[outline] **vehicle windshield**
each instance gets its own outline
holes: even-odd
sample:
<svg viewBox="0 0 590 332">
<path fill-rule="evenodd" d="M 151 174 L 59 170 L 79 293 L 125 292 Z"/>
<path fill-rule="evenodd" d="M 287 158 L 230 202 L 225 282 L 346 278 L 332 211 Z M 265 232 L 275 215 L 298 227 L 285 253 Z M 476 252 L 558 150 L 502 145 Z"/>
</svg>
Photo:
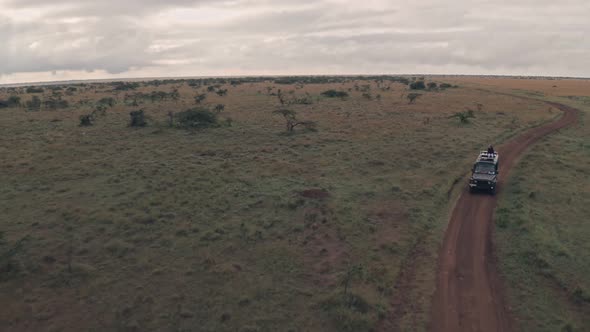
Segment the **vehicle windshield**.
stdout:
<svg viewBox="0 0 590 332">
<path fill-rule="evenodd" d="M 475 167 L 475 173 L 486 174 L 495 174 L 495 165 L 491 163 L 477 163 Z"/>
</svg>

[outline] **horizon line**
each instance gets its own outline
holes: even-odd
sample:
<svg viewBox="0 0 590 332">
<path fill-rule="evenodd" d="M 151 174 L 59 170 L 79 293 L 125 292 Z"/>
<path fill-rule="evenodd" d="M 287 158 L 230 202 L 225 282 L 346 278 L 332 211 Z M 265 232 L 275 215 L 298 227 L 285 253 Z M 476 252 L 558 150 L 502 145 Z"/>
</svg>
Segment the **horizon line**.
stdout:
<svg viewBox="0 0 590 332">
<path fill-rule="evenodd" d="M 281 74 L 274 75 L 270 74 L 252 75 L 214 75 L 192 76 L 147 76 L 120 78 L 82 79 L 66 80 L 44 81 L 34 81 L 15 83 L 0 83 L 0 88 L 21 87 L 25 86 L 46 85 L 78 84 L 85 83 L 103 83 L 132 81 L 141 82 L 159 80 L 178 80 L 201 79 L 230 78 L 251 78 L 298 77 L 378 77 L 389 76 L 410 77 L 414 76 L 433 77 L 443 77 L 447 76 L 458 77 L 485 77 L 508 78 L 562 79 L 589 80 L 590 77 L 578 76 L 523 75 L 511 74 L 431 74 L 417 73 L 409 74 L 404 74 L 299 74 L 295 75 Z"/>
</svg>

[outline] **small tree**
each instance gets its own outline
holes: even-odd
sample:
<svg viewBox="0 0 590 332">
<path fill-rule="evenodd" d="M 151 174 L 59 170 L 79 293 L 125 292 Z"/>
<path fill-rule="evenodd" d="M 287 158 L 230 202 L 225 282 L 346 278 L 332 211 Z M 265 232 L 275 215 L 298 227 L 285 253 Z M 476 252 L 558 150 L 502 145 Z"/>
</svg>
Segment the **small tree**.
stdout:
<svg viewBox="0 0 590 332">
<path fill-rule="evenodd" d="M 437 89 L 438 85 L 437 87 L 437 83 L 433 82 L 429 82 L 431 83 L 427 83 L 429 84 L 427 85 L 429 90 L 433 90 Z"/>
<path fill-rule="evenodd" d="M 286 132 L 290 133 L 294 131 L 294 128 L 300 125 L 309 129 L 315 129 L 315 122 L 311 121 L 301 121 L 296 118 L 296 112 L 292 110 L 286 109 L 278 109 L 272 113 L 282 115 L 286 122 Z"/>
<path fill-rule="evenodd" d="M 409 104 L 413 104 L 415 101 L 417 99 L 423 95 L 419 93 L 409 93 L 407 96 L 407 98 L 409 101 L 408 105 Z"/>
<path fill-rule="evenodd" d="M 219 89 L 216 93 L 218 94 L 216 95 L 223 96 L 227 95 L 227 91 L 229 90 L 226 89 Z"/>
<path fill-rule="evenodd" d="M 207 97 L 207 95 L 205 94 L 200 94 L 196 96 L 195 95 L 195 100 L 196 104 L 201 104 Z"/>
<path fill-rule="evenodd" d="M 347 297 L 350 284 L 354 278 L 362 276 L 364 272 L 364 269 L 362 265 L 351 265 L 344 274 L 342 278 L 341 283 L 343 287 L 343 295 Z"/>
<path fill-rule="evenodd" d="M 147 125 L 147 123 L 145 120 L 145 115 L 143 110 L 138 110 L 140 111 L 134 111 L 130 112 L 130 121 L 129 126 L 132 127 L 143 127 Z"/>
</svg>

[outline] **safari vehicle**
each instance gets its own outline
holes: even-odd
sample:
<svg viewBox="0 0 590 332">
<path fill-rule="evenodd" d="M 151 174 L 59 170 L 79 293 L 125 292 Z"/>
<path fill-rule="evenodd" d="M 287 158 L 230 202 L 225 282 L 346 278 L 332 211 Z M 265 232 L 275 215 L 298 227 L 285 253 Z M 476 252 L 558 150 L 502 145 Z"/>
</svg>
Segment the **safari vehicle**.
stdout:
<svg viewBox="0 0 590 332">
<path fill-rule="evenodd" d="M 487 151 L 481 151 L 472 168 L 472 174 L 469 181 L 470 192 L 481 191 L 488 191 L 493 195 L 496 193 L 498 176 L 499 156 L 497 152 L 490 153 Z"/>
</svg>

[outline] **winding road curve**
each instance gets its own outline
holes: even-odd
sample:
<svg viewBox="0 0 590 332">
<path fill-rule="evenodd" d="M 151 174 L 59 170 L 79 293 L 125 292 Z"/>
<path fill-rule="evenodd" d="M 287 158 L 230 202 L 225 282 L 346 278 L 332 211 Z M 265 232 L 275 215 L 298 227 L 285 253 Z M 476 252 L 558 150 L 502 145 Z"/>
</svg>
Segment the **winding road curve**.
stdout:
<svg viewBox="0 0 590 332">
<path fill-rule="evenodd" d="M 430 330 L 446 332 L 471 331 L 512 331 L 512 322 L 503 298 L 502 286 L 493 254 L 492 239 L 493 216 L 497 201 L 495 196 L 483 194 L 470 194 L 466 185 L 453 210 L 438 259 L 437 288 L 433 298 Z M 548 104 L 564 112 L 563 116 L 554 122 L 534 128 L 516 137 L 497 148 L 500 155 L 500 166 L 499 191 L 501 191 L 511 169 L 526 149 L 543 137 L 557 130 L 573 124 L 577 121 L 579 110 L 565 105 L 549 102 Z"/>
</svg>

